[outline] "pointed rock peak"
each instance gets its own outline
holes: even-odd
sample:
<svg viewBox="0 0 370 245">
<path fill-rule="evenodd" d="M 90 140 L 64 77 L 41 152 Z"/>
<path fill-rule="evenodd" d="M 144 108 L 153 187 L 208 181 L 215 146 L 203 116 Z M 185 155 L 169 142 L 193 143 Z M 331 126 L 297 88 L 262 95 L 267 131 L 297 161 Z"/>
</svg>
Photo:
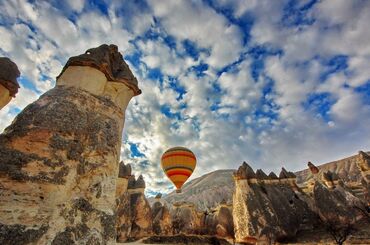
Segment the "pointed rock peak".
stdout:
<svg viewBox="0 0 370 245">
<path fill-rule="evenodd" d="M 283 167 L 279 175 L 279 178 L 282 179 L 289 178 L 289 174 L 287 170 Z"/>
<path fill-rule="evenodd" d="M 268 179 L 268 176 L 264 173 L 262 169 L 259 169 L 256 171 L 256 175 L 257 179 L 262 179 L 260 180 Z"/>
<path fill-rule="evenodd" d="M 119 165 L 119 173 L 118 177 L 122 178 L 131 176 L 132 168 L 131 170 L 131 165 L 129 164 L 125 165 L 123 161 L 121 161 Z"/>
<path fill-rule="evenodd" d="M 243 162 L 243 163 L 238 169 L 236 173 L 236 177 L 237 176 L 242 179 L 249 179 L 256 178 L 256 175 L 251 167 L 245 162 Z"/>
<path fill-rule="evenodd" d="M 0 84 L 6 88 L 9 92 L 10 96 L 15 97 L 16 93 L 18 92 L 18 88 L 20 87 L 17 81 L 17 79 L 20 75 L 20 73 L 16 64 L 8 58 L 6 57 L 0 57 Z"/>
<path fill-rule="evenodd" d="M 307 163 L 309 164 L 307 164 L 312 174 L 316 174 L 320 171 L 319 170 L 313 163 L 309 162 Z"/>
<path fill-rule="evenodd" d="M 370 155 L 366 153 L 363 151 L 359 151 L 359 155 L 365 159 L 370 159 Z"/>
<path fill-rule="evenodd" d="M 138 188 L 145 188 L 145 183 L 144 179 L 142 175 L 140 175 L 136 181 L 135 187 Z"/>
<path fill-rule="evenodd" d="M 135 189 L 135 186 L 136 182 L 135 177 L 134 175 L 130 175 L 128 179 L 128 187 L 126 188 L 131 189 Z"/>
<path fill-rule="evenodd" d="M 155 196 L 155 199 L 161 199 L 162 195 L 163 194 L 159 193 Z"/>
<path fill-rule="evenodd" d="M 271 179 L 278 179 L 278 177 L 274 172 L 269 172 L 271 173 L 267 176 Z"/>
</svg>

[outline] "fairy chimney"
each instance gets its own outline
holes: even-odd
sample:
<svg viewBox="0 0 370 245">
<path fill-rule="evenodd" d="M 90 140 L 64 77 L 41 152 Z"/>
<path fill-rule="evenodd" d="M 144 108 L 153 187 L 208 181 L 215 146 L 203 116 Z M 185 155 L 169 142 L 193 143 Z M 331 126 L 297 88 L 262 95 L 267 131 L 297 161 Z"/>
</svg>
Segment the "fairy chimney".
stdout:
<svg viewBox="0 0 370 245">
<path fill-rule="evenodd" d="M 25 108 L 5 130 L 0 136 L 0 180 L 1 186 L 0 219 L 1 227 L 0 240 L 5 244 L 115 244 L 116 236 L 115 220 L 116 204 L 116 182 L 119 171 L 119 159 L 121 147 L 121 138 L 125 117 L 125 110 L 131 98 L 140 93 L 136 79 L 118 51 L 117 46 L 104 44 L 96 48 L 90 49 L 84 54 L 70 58 L 57 79 L 56 86 L 44 94 L 36 101 Z"/>
</svg>

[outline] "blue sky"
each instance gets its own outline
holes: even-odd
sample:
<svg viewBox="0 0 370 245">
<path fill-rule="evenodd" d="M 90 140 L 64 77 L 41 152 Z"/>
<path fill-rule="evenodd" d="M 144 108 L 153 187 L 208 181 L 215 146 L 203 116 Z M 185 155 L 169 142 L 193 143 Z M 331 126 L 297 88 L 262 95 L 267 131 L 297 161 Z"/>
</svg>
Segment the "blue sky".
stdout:
<svg viewBox="0 0 370 245">
<path fill-rule="evenodd" d="M 133 99 L 127 109 L 121 157 L 126 163 L 131 163 L 136 174 L 143 174 L 147 183 L 147 194 L 170 191 L 173 187 L 163 174 L 159 166 L 161 153 L 168 148 L 177 145 L 188 146 L 198 157 L 198 165 L 192 179 L 213 170 L 237 168 L 244 159 L 256 169 L 261 168 L 267 171 L 277 171 L 283 166 L 293 171 L 305 168 L 307 161 L 322 163 L 350 155 L 370 148 L 370 37 L 368 26 L 370 22 L 370 2 L 357 0 L 297 1 L 239 0 L 231 1 L 221 0 L 165 1 L 157 0 L 125 1 L 88 1 L 84 0 L 48 1 L 9 0 L 0 2 L 0 55 L 9 57 L 17 63 L 22 74 L 20 92 L 12 102 L 0 111 L 0 130 L 4 129 L 23 108 L 55 85 L 55 80 L 68 58 L 104 43 L 116 43 L 139 81 L 143 94 Z"/>
</svg>

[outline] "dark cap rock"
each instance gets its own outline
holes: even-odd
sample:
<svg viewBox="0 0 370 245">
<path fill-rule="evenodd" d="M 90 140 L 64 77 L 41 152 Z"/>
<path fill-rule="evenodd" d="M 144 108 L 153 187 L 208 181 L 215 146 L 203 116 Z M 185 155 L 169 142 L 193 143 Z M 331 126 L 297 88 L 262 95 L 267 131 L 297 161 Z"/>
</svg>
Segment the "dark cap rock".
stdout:
<svg viewBox="0 0 370 245">
<path fill-rule="evenodd" d="M 234 176 L 238 177 L 242 179 L 249 179 L 256 178 L 256 175 L 251 167 L 245 162 L 243 162 L 243 163 L 234 174 Z"/>
<path fill-rule="evenodd" d="M 119 173 L 118 177 L 122 178 L 126 178 L 130 176 L 131 176 L 132 168 L 131 170 L 131 165 L 129 164 L 125 165 L 123 161 L 121 161 L 119 165 Z"/>
<path fill-rule="evenodd" d="M 96 48 L 89 49 L 83 54 L 69 58 L 61 73 L 57 78 L 59 78 L 69 66 L 89 66 L 97 69 L 104 73 L 107 79 L 110 81 L 123 83 L 133 90 L 135 95 L 141 94 L 141 91 L 138 87 L 138 82 L 136 78 L 131 71 L 129 67 L 124 60 L 122 54 L 118 50 L 117 46 L 112 44 L 108 45 L 104 44 Z"/>
<path fill-rule="evenodd" d="M 2 85 L 9 90 L 10 96 L 15 97 L 18 91 L 19 85 L 17 81 L 17 79 L 20 75 L 20 71 L 18 69 L 17 65 L 7 57 L 0 57 L 0 84 Z"/>
<path fill-rule="evenodd" d="M 275 180 L 273 179 L 278 179 L 278 177 L 274 172 L 270 172 L 268 176 L 269 178 Z"/>
<path fill-rule="evenodd" d="M 257 179 L 262 179 L 260 180 L 268 179 L 268 176 L 264 173 L 262 169 L 259 169 L 256 171 L 256 175 Z"/>
<path fill-rule="evenodd" d="M 312 174 L 316 174 L 320 171 L 319 170 L 313 163 L 309 162 L 307 163 L 309 164 L 307 164 Z"/>
<path fill-rule="evenodd" d="M 145 188 L 146 184 L 145 186 L 145 181 L 142 175 L 140 175 L 136 181 L 135 188 Z"/>
</svg>

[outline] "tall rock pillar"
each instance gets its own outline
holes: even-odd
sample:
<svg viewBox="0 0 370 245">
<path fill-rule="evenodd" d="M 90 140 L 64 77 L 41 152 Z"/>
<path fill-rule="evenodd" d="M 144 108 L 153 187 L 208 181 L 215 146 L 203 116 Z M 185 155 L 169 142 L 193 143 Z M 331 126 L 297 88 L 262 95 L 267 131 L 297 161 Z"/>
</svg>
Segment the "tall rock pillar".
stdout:
<svg viewBox="0 0 370 245">
<path fill-rule="evenodd" d="M 115 45 L 101 45 L 100 47 L 87 50 L 85 54 L 70 58 L 57 79 L 56 86 L 22 111 L 0 137 L 0 244 L 115 244 L 116 236 L 115 222 L 116 218 L 116 182 L 119 170 L 121 139 L 125 116 L 125 110 L 131 98 L 141 92 L 138 88 L 136 80 Z"/>
</svg>

